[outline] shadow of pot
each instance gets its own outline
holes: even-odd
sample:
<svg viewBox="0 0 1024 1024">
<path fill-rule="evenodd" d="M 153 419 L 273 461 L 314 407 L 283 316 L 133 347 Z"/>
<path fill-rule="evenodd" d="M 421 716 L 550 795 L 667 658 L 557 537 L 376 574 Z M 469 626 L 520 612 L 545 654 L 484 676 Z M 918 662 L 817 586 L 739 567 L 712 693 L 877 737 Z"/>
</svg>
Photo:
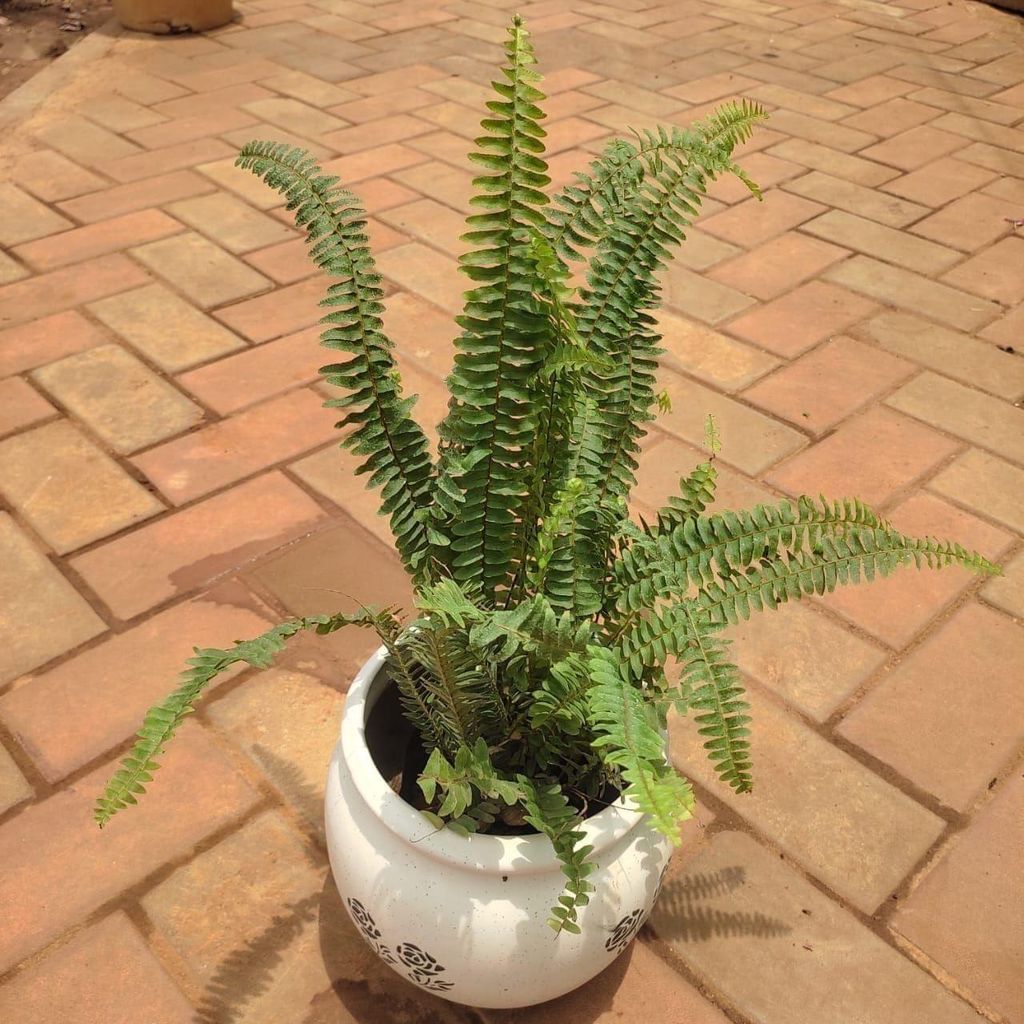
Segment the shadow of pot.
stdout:
<svg viewBox="0 0 1024 1024">
<path fill-rule="evenodd" d="M 124 28 L 156 34 L 167 34 L 187 32 L 199 32 L 219 27 L 231 21 L 233 17 L 232 0 L 113 0 L 114 14 Z"/>
</svg>

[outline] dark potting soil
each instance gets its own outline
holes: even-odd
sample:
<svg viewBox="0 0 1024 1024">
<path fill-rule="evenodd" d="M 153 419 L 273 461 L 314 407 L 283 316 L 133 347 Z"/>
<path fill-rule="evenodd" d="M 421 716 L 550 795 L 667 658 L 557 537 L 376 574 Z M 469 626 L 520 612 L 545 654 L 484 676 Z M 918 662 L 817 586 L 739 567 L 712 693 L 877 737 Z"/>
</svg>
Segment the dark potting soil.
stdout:
<svg viewBox="0 0 1024 1024">
<path fill-rule="evenodd" d="M 424 810 L 429 808 L 416 781 L 429 759 L 416 729 L 403 715 L 397 688 L 388 684 L 370 711 L 366 725 L 366 742 L 374 764 L 391 789 L 416 810 Z M 591 817 L 616 800 L 621 792 L 609 785 L 599 797 L 588 801 L 583 817 Z M 487 834 L 505 836 L 537 834 L 530 825 L 511 825 L 499 819 L 487 830 Z"/>
</svg>

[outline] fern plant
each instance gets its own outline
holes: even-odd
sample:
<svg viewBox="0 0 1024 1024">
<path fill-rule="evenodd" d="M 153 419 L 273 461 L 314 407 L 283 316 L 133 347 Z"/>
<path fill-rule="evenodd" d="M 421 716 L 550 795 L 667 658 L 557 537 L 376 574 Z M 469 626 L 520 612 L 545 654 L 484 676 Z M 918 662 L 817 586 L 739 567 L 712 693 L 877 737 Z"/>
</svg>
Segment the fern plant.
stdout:
<svg viewBox="0 0 1024 1024">
<path fill-rule="evenodd" d="M 956 544 L 904 536 L 858 500 L 799 499 L 742 511 L 710 512 L 716 481 L 714 435 L 709 460 L 694 468 L 650 524 L 631 522 L 626 510 L 645 428 L 656 410 L 658 279 L 716 176 L 732 173 L 761 195 L 732 157 L 765 114 L 752 102 L 729 103 L 691 129 L 660 129 L 613 142 L 575 182 L 548 199 L 540 79 L 526 30 L 516 17 L 508 32 L 507 61 L 471 158 L 479 166 L 461 269 L 469 281 L 436 457 L 412 414 L 415 399 L 404 396 L 382 320 L 383 291 L 367 241 L 363 205 L 301 150 L 258 141 L 243 147 L 237 162 L 280 192 L 307 235 L 312 260 L 329 276 L 323 342 L 338 358 L 321 372 L 341 393 L 328 404 L 344 411 L 345 445 L 360 457 L 414 585 L 417 609 L 411 620 L 388 608 L 291 620 L 228 650 L 196 650 L 177 690 L 147 714 L 137 740 L 96 805 L 99 825 L 144 793 L 166 744 L 212 678 L 238 661 L 264 668 L 294 633 L 358 625 L 375 630 L 389 653 L 388 672 L 427 755 L 419 781 L 430 822 L 469 833 L 516 820 L 549 837 L 563 865 L 567 888 L 551 911 L 552 928 L 578 933 L 578 908 L 587 903 L 592 868 L 579 824 L 619 791 L 675 841 L 694 804 L 691 788 L 666 759 L 664 736 L 669 708 L 694 715 L 717 773 L 738 792 L 751 789 L 748 705 L 722 629 L 758 611 L 914 565 L 935 568 L 955 564 L 988 574 L 999 569 Z M 585 284 L 570 288 L 571 266 L 583 264 Z"/>
</svg>

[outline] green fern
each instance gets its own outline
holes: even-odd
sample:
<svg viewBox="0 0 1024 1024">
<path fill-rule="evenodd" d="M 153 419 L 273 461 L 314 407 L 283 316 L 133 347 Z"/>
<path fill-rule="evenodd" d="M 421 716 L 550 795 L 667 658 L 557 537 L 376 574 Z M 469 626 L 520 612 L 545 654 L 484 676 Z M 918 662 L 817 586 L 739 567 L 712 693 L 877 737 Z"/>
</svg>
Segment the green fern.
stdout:
<svg viewBox="0 0 1024 1024">
<path fill-rule="evenodd" d="M 953 543 L 904 537 L 859 501 L 810 498 L 712 514 L 720 441 L 709 417 L 706 461 L 684 476 L 649 525 L 627 515 L 643 433 L 668 396 L 656 394 L 658 281 L 716 176 L 733 175 L 761 194 L 733 158 L 765 113 L 748 100 L 727 104 L 691 129 L 658 128 L 613 143 L 549 205 L 539 75 L 523 23 L 514 18 L 505 50 L 507 62 L 471 159 L 480 167 L 461 269 L 469 281 L 436 467 L 401 385 L 382 322 L 384 295 L 365 237 L 365 214 L 358 200 L 303 152 L 261 141 L 244 147 L 238 161 L 280 192 L 308 237 L 311 258 L 328 276 L 324 344 L 342 355 L 322 372 L 344 394 L 328 403 L 345 411 L 346 440 L 379 496 L 414 587 L 417 617 L 405 622 L 391 609 L 295 619 L 227 650 L 197 650 L 175 692 L 148 713 L 136 742 L 96 804 L 99 824 L 138 799 L 153 777 L 161 752 L 215 675 L 240 662 L 263 668 L 300 629 L 326 633 L 350 624 L 373 627 L 387 649 L 387 674 L 425 752 L 419 783 L 430 822 L 460 832 L 491 832 L 520 821 L 550 838 L 567 881 L 548 922 L 557 931 L 578 932 L 594 869 L 582 824 L 590 806 L 622 791 L 673 842 L 693 806 L 693 793 L 667 759 L 668 709 L 693 715 L 717 773 L 739 793 L 752 788 L 748 709 L 724 632 L 751 613 L 913 566 L 999 572 L 989 561 Z M 568 264 L 585 262 L 585 286 L 574 292 Z"/>
<path fill-rule="evenodd" d="M 325 175 L 307 153 L 282 144 L 257 142 L 243 146 L 236 164 L 253 172 L 284 196 L 298 226 L 305 227 L 311 256 L 323 272 L 336 279 L 322 304 L 333 309 L 321 321 L 327 325 L 321 343 L 350 357 L 345 362 L 328 365 L 321 370 L 327 380 L 348 393 L 326 404 L 348 411 L 340 427 L 354 426 L 342 444 L 366 459 L 357 472 L 370 474 L 370 485 L 382 488 L 381 513 L 389 515 L 397 550 L 415 579 L 426 579 L 431 572 L 430 549 L 426 523 L 433 471 L 426 436 L 410 415 L 414 399 L 402 398 L 400 380 L 381 321 L 383 292 L 365 234 L 365 212 L 356 196 L 337 186 L 337 177 Z"/>
<path fill-rule="evenodd" d="M 680 823 L 692 815 L 694 797 L 690 786 L 666 763 L 664 742 L 651 706 L 644 698 L 643 694 L 621 670 L 621 664 L 607 648 L 591 647 L 589 668 L 594 683 L 588 691 L 589 717 L 596 734 L 592 745 L 601 751 L 607 763 L 617 766 L 626 785 L 625 794 L 633 800 L 639 809 L 650 815 L 657 828 L 675 843 L 681 842 Z"/>
<path fill-rule="evenodd" d="M 508 33 L 506 82 L 494 83 L 499 99 L 487 104 L 494 116 L 485 120 L 472 160 L 489 172 L 473 181 L 478 191 L 470 203 L 483 212 L 470 216 L 465 240 L 476 247 L 460 259 L 461 269 L 476 286 L 467 293 L 465 309 L 458 321 L 463 330 L 456 344 L 455 364 L 448 382 L 452 403 L 440 431 L 446 450 L 440 472 L 461 495 L 457 514 L 445 525 L 451 540 L 450 568 L 457 580 L 478 582 L 486 596 L 507 585 L 516 570 L 515 555 L 522 548 L 523 510 L 529 502 L 530 454 L 538 426 L 538 376 L 552 350 L 553 340 L 549 319 L 532 296 L 536 267 L 531 255 L 531 230 L 544 222 L 539 208 L 548 201 L 541 189 L 548 184 L 538 103 L 545 97 L 535 86 L 540 76 L 531 68 L 536 61 L 522 22 L 517 17 Z M 467 456 L 453 475 L 450 457 Z"/>
<path fill-rule="evenodd" d="M 133 748 L 123 760 L 96 805 L 94 818 L 102 828 L 117 811 L 137 802 L 159 765 L 155 760 L 186 718 L 194 711 L 194 703 L 212 680 L 234 665 L 243 662 L 257 668 L 268 668 L 289 639 L 300 631 L 311 629 L 322 635 L 352 624 L 377 628 L 381 613 L 364 608 L 352 615 L 314 616 L 287 621 L 250 640 L 237 642 L 231 649 L 196 648 L 177 689 L 147 713 Z"/>
</svg>

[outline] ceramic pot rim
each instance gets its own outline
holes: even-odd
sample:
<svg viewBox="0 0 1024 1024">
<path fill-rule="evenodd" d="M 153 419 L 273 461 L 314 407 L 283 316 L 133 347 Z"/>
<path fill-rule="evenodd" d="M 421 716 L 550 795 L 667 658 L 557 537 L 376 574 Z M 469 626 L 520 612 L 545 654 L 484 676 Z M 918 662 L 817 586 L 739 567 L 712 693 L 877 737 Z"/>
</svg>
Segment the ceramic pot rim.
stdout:
<svg viewBox="0 0 1024 1024">
<path fill-rule="evenodd" d="M 383 645 L 364 664 L 350 686 L 342 713 L 340 752 L 358 792 L 372 813 L 400 838 L 414 845 L 417 851 L 441 861 L 499 874 L 560 871 L 560 866 L 547 837 L 538 834 L 507 837 L 483 835 L 460 836 L 449 830 L 434 830 L 422 815 L 393 791 L 381 775 L 370 754 L 365 735 L 366 719 L 383 687 L 381 672 L 388 655 Z M 616 802 L 583 822 L 584 844 L 593 846 L 593 856 L 623 839 L 642 822 L 644 815 L 621 796 Z"/>
</svg>

